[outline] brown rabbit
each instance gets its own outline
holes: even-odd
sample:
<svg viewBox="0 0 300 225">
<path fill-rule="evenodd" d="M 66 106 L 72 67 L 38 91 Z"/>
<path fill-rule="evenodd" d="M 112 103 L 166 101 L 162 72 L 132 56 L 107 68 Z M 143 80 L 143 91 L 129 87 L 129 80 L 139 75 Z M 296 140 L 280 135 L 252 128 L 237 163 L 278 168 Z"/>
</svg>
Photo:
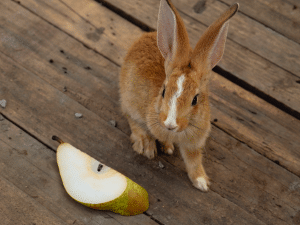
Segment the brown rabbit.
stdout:
<svg viewBox="0 0 300 225">
<path fill-rule="evenodd" d="M 135 151 L 146 156 L 150 159 L 154 158 L 157 152 L 155 141 L 156 138 L 164 145 L 165 153 L 172 154 L 174 150 L 174 143 L 178 146 L 185 163 L 188 175 L 194 186 L 203 191 L 208 191 L 209 179 L 202 165 L 202 150 L 211 130 L 210 117 L 210 111 L 207 85 L 211 75 L 212 68 L 219 62 L 223 55 L 229 22 L 228 20 L 238 11 L 238 3 L 233 5 L 216 21 L 208 28 L 198 42 L 193 51 L 190 46 L 187 32 L 183 22 L 176 9 L 169 0 L 161 0 L 159 11 L 157 32 L 146 33 L 131 46 L 125 58 L 120 75 L 120 100 L 122 110 L 128 120 L 132 133 L 130 137 Z"/>
</svg>

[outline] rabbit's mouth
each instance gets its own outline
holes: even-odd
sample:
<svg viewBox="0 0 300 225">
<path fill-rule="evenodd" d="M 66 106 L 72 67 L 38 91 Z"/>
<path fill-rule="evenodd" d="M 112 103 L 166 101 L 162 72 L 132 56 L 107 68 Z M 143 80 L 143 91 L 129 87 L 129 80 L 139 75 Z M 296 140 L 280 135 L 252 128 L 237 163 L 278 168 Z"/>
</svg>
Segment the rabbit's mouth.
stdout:
<svg viewBox="0 0 300 225">
<path fill-rule="evenodd" d="M 161 128 L 164 132 L 171 133 L 173 134 L 178 133 L 179 126 L 173 127 L 170 126 L 170 127 L 165 126 L 162 122 L 158 119 L 156 124 L 160 127 L 160 130 Z"/>
<path fill-rule="evenodd" d="M 170 132 L 176 133 L 178 131 L 179 127 L 177 126 L 174 127 L 170 126 L 165 126 L 165 129 Z"/>
</svg>

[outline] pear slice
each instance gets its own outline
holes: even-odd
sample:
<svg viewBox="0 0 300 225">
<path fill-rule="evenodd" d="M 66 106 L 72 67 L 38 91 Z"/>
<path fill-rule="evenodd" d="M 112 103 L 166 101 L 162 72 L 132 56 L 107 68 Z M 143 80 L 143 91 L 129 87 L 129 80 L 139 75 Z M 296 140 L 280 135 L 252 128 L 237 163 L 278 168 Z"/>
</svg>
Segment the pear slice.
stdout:
<svg viewBox="0 0 300 225">
<path fill-rule="evenodd" d="M 60 144 L 57 149 L 57 161 L 61 178 L 64 186 L 67 192 L 73 199 L 82 204 L 94 209 L 104 210 L 108 210 L 127 216 L 141 214 L 149 208 L 148 194 L 145 189 L 122 174 L 111 168 L 101 163 L 90 156 L 71 145 L 62 141 L 62 140 L 55 136 L 51 139 L 58 141 Z"/>
</svg>

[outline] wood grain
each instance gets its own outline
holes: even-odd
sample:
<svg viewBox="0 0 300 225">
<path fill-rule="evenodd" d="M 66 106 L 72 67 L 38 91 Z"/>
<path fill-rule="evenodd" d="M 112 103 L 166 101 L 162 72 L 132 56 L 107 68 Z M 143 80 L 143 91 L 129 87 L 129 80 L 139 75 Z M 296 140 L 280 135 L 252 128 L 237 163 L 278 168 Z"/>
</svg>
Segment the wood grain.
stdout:
<svg viewBox="0 0 300 225">
<path fill-rule="evenodd" d="M 239 0 L 241 6 L 240 11 L 253 19 L 258 21 L 263 24 L 279 33 L 296 42 L 300 45 L 300 6 L 299 1 L 292 2 L 281 0 L 259 0 L 255 1 Z M 236 2 L 236 0 L 222 0 L 222 2 L 230 5 Z"/>
<path fill-rule="evenodd" d="M 57 217 L 50 211 L 47 210 L 22 191 L 6 179 L 0 175 L 0 212 L 1 224 L 34 224 L 56 225 L 60 225 L 67 224 Z M 1 175 L 6 170 L 5 165 L 1 162 L 0 167 Z M 3 142 L 1 144 L 3 148 L 7 147 L 2 145 Z M 4 221 L 1 219 L 4 218 Z"/>
<path fill-rule="evenodd" d="M 76 39 L 82 42 L 86 46 L 99 52 L 106 52 L 106 57 L 111 56 L 110 59 L 114 58 L 116 64 L 121 65 L 121 55 L 126 55 L 126 50 L 134 40 L 131 38 L 138 36 L 140 33 L 140 29 L 134 29 L 135 26 L 104 7 L 102 7 L 97 3 L 93 1 L 72 1 L 71 3 L 63 0 L 39 1 L 28 0 L 19 3 L 33 13 L 42 18 L 49 18 L 48 22 L 54 25 Z M 98 17 L 96 21 L 91 22 L 90 18 L 94 18 L 95 16 Z M 79 7 L 81 11 L 76 11 L 74 7 Z M 117 41 L 115 40 L 126 40 L 124 41 Z M 113 44 L 114 48 L 110 48 Z"/>
<path fill-rule="evenodd" d="M 102 60 L 100 55 L 82 46 L 82 44 L 46 22 L 12 3 L 8 3 L 1 8 L 3 14 L 17 16 L 14 21 L 9 23 L 1 21 L 1 32 L 13 42 L 6 41 L 0 48 L 0 74 L 1 78 L 0 93 L 8 102 L 6 109 L 0 109 L 3 114 L 53 149 L 57 147 L 50 138 L 55 134 L 123 173 L 144 186 L 150 194 L 150 208 L 147 213 L 164 224 L 198 224 L 199 222 L 213 224 L 269 224 L 293 224 L 299 213 L 299 192 L 297 185 L 299 178 L 263 156 L 263 154 L 297 174 L 297 160 L 291 161 L 297 157 L 298 141 L 291 142 L 292 138 L 297 137 L 300 122 L 296 120 L 251 94 L 215 74 L 215 78 L 211 82 L 212 90 L 211 99 L 213 106 L 213 120 L 214 126 L 211 139 L 208 146 L 205 165 L 213 181 L 212 192 L 203 194 L 193 188 L 183 170 L 182 161 L 179 157 L 161 157 L 151 162 L 133 153 L 128 138 L 128 134 L 110 126 L 95 107 L 88 108 L 88 102 L 78 100 L 80 95 L 86 99 L 99 97 L 99 103 L 104 96 L 95 92 L 98 88 L 106 90 L 107 99 L 102 106 L 111 109 L 117 96 L 115 86 L 118 74 L 110 75 L 109 68 L 115 68 L 115 72 L 119 70 L 118 66 L 113 67 L 109 61 L 105 61 L 106 68 L 101 74 L 101 64 L 97 67 L 96 59 Z M 76 62 L 83 62 L 87 56 L 95 57 L 92 74 Z M 62 81 L 67 82 L 69 88 L 83 95 L 63 92 Z M 82 112 L 84 117 L 78 120 L 74 117 L 74 112 Z M 158 160 L 166 166 L 163 170 L 158 167 Z M 79 75 L 73 67 L 84 73 L 84 79 Z M 23 20 L 27 21 L 31 32 L 25 32 L 29 29 Z M 67 60 L 67 56 L 73 56 L 72 60 Z M 64 56 L 61 50 L 70 55 Z M 52 54 L 49 60 L 47 52 Z M 239 215 L 232 218 L 227 215 Z M 166 160 L 177 167 L 172 167 Z M 66 67 L 70 75 L 62 67 Z M 108 60 L 113 62 L 116 57 Z M 14 10 L 20 12 L 14 15 Z M 98 72 L 102 75 L 96 78 Z M 126 121 L 121 116 L 120 121 Z M 83 79 L 84 85 L 80 84 Z M 287 156 L 283 154 L 286 150 Z M 225 133 L 231 134 L 234 138 Z M 114 18 L 119 18 L 116 14 Z M 284 144 L 280 145 L 281 140 Z"/>
<path fill-rule="evenodd" d="M 120 130 L 128 133 L 129 131 L 127 122 L 124 123 L 121 118 L 118 106 L 118 81 L 119 67 L 104 57 L 85 47 L 79 42 L 35 16 L 31 13 L 21 7 L 14 9 L 14 4 L 6 6 L 0 3 L 0 6 L 6 13 L 7 18 L 13 17 L 13 20 L 8 19 L 1 21 L 2 38 L 1 47 L 4 52 L 15 60 L 22 64 L 25 68 L 38 74 L 46 81 L 70 97 L 76 100 L 87 108 L 92 109 L 108 123 L 112 120 L 118 121 L 117 125 Z M 31 57 L 22 57 L 27 54 Z"/>
<path fill-rule="evenodd" d="M 212 120 L 213 124 L 245 143 L 256 151 L 270 159 L 274 162 L 285 167 L 285 168 L 299 176 L 300 176 L 300 153 L 298 149 L 300 149 L 300 141 L 298 140 L 300 135 L 300 121 L 290 116 L 254 95 L 244 90 L 237 85 L 233 85 L 224 78 L 215 76 L 214 80 L 210 83 L 212 111 Z"/>
</svg>

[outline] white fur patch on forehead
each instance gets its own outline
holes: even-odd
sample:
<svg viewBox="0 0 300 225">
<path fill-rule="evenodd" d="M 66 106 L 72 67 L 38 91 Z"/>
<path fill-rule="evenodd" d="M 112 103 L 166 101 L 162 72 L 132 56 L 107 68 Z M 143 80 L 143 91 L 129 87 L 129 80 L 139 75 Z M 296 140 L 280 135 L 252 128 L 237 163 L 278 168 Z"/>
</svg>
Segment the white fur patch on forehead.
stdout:
<svg viewBox="0 0 300 225">
<path fill-rule="evenodd" d="M 183 83 L 185 79 L 185 75 L 183 74 L 178 78 L 177 83 L 177 90 L 175 94 L 174 94 L 170 100 L 169 104 L 168 102 L 170 108 L 168 114 L 167 118 L 164 122 L 165 126 L 169 128 L 169 127 L 172 128 L 177 127 L 176 118 L 176 110 L 177 100 L 181 95 L 183 91 Z"/>
</svg>

